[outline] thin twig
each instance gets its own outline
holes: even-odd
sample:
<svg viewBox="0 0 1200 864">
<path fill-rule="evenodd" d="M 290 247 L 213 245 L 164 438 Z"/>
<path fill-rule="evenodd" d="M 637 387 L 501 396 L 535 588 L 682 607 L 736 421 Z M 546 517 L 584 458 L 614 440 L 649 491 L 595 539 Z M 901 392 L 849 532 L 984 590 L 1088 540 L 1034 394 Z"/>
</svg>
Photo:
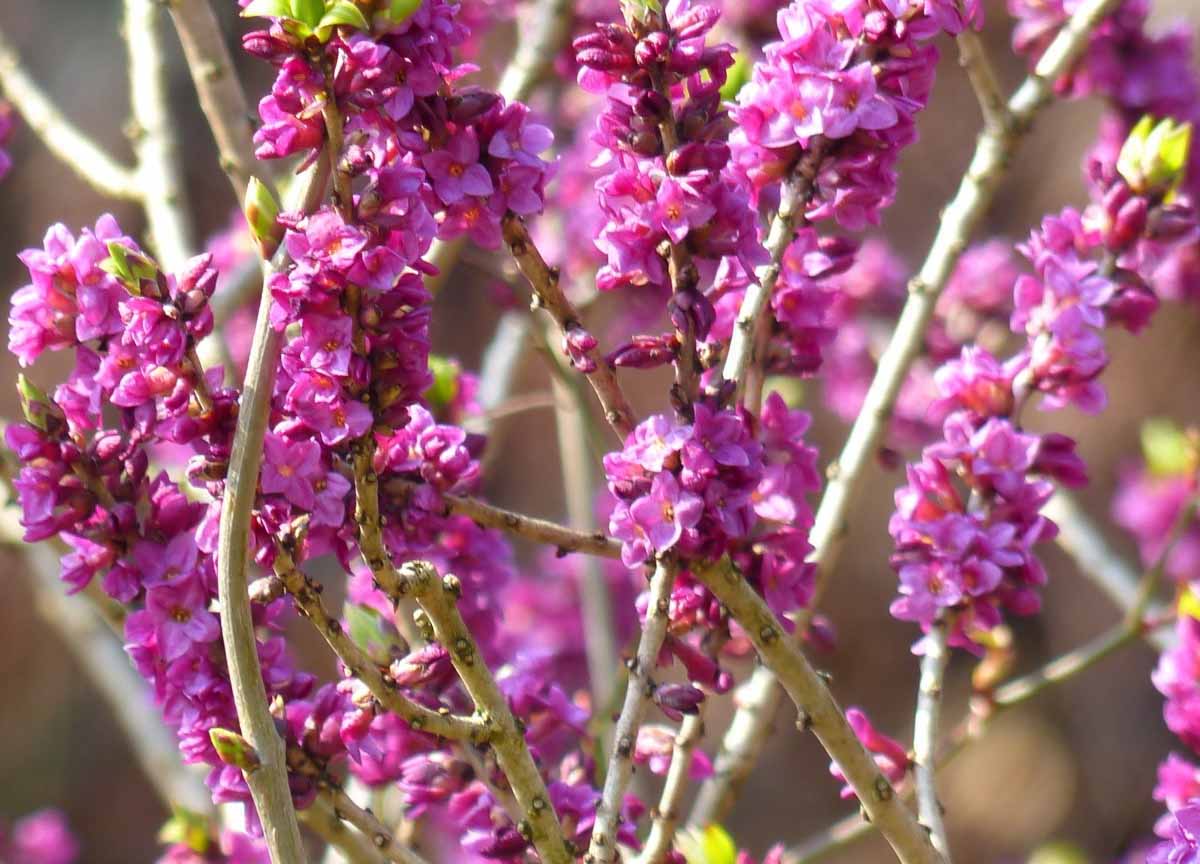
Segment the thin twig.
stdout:
<svg viewBox="0 0 1200 864">
<path fill-rule="evenodd" d="M 444 646 L 479 714 L 493 729 L 490 742 L 499 764 L 523 812 L 514 815 L 522 834 L 528 838 L 545 864 L 572 864 L 575 859 L 565 839 L 562 828 L 539 770 L 533 759 L 522 731 L 459 612 L 456 601 L 461 592 L 460 582 L 450 574 L 441 579 L 429 562 L 408 562 L 402 568 L 405 589 L 412 593 L 422 609 L 424 622 L 432 637 Z"/>
<path fill-rule="evenodd" d="M 598 807 L 589 846 L 588 864 L 610 864 L 618 859 L 617 838 L 624 795 L 634 772 L 633 756 L 638 733 L 647 705 L 655 687 L 652 677 L 667 632 L 671 594 L 680 568 L 674 557 L 664 556 L 657 561 L 650 583 L 646 615 L 635 656 L 629 664 L 629 678 L 623 704 L 614 729 L 613 746 L 604 781 L 601 801 Z"/>
<path fill-rule="evenodd" d="M 1139 576 L 1108 544 L 1106 539 L 1076 499 L 1064 490 L 1058 490 L 1042 508 L 1042 513 L 1059 527 L 1055 542 L 1075 561 L 1081 573 L 1105 593 L 1119 610 L 1130 610 L 1137 604 L 1139 591 Z M 1161 652 L 1169 646 L 1169 638 L 1161 630 L 1147 630 L 1143 635 L 1155 649 Z"/>
<path fill-rule="evenodd" d="M 182 46 L 201 107 L 217 145 L 221 167 L 228 177 L 236 200 L 240 203 L 249 182 L 253 167 L 256 163 L 252 143 L 253 130 L 252 116 L 245 92 L 234 70 L 231 56 L 209 0 L 167 0 L 167 4 Z"/>
<path fill-rule="evenodd" d="M 546 310 L 554 320 L 564 336 L 583 326 L 579 314 L 562 290 L 557 269 L 549 267 L 534 243 L 522 219 L 510 212 L 503 220 L 503 232 L 505 240 L 522 273 L 533 290 L 535 304 Z M 602 405 L 606 419 L 623 441 L 632 431 L 635 424 L 633 412 L 618 382 L 614 371 L 594 348 L 588 355 L 595 367 L 586 375 Z"/>
<path fill-rule="evenodd" d="M 937 794 L 935 760 L 945 672 L 948 658 L 947 641 L 948 622 L 940 618 L 932 626 L 922 642 L 924 653 L 921 664 L 921 671 L 914 727 L 914 767 L 919 819 L 929 831 L 932 845 L 950 863 L 949 845 L 941 805 Z"/>
<path fill-rule="evenodd" d="M 909 296 L 839 458 L 827 468 L 829 480 L 819 506 L 811 534 L 817 577 L 811 608 L 817 607 L 834 569 L 846 531 L 846 517 L 889 422 L 899 390 L 922 346 L 937 300 L 975 228 L 991 202 L 1019 141 L 1024 137 L 1038 112 L 1053 96 L 1053 83 L 1070 69 L 1096 25 L 1115 8 L 1119 0 L 1086 0 L 1061 30 L 1029 76 L 1007 103 L 1011 121 L 1002 128 L 987 128 L 980 134 L 974 155 L 955 196 L 944 210 L 933 244 L 920 271 L 909 284 Z M 782 697 L 769 670 L 759 669 L 737 693 L 739 709 L 721 746 L 714 776 L 704 784 L 689 822 L 702 825 L 723 820 L 760 753 L 768 725 Z"/>
<path fill-rule="evenodd" d="M 572 529 L 603 537 L 595 528 L 595 511 L 594 464 L 588 449 L 588 407 L 580 389 L 553 378 L 552 382 L 555 408 L 555 421 L 568 520 Z M 591 555 L 581 560 L 580 601 L 584 645 L 593 705 L 608 705 L 614 695 L 618 678 L 618 651 L 610 592 L 603 564 Z"/>
<path fill-rule="evenodd" d="M 528 13 L 529 22 L 518 22 L 518 43 L 514 56 L 501 75 L 497 91 L 509 102 L 526 100 L 536 85 L 549 70 L 568 37 L 573 5 L 569 0 L 539 0 Z"/>
<path fill-rule="evenodd" d="M 484 425 L 489 425 L 498 421 L 536 410 L 556 408 L 556 399 L 554 394 L 541 391 L 513 395 L 493 409 L 483 413 Z"/>
<path fill-rule="evenodd" d="M 141 190 L 134 171 L 122 165 L 69 120 L 58 108 L 22 66 L 16 49 L 0 30 L 0 89 L 51 153 L 102 194 L 118 199 L 136 201 L 141 199 Z"/>
<path fill-rule="evenodd" d="M 814 191 L 814 180 L 830 145 L 829 140 L 818 136 L 783 182 L 779 207 L 772 220 L 765 246 L 770 256 L 770 262 L 757 274 L 758 278 L 748 286 L 738 313 L 722 372 L 724 380 L 737 382 L 737 398 L 741 398 L 746 391 L 746 374 L 754 360 L 755 339 L 764 312 L 780 276 L 784 254 L 794 239 L 797 231 L 806 221 L 805 211 Z"/>
<path fill-rule="evenodd" d="M 332 783 L 329 790 L 333 800 L 334 813 L 356 828 L 386 860 L 398 864 L 426 864 L 426 859 L 413 850 L 404 845 L 392 830 L 385 825 L 368 809 L 361 806 L 338 785 Z"/>
<path fill-rule="evenodd" d="M 537 543 L 552 546 L 563 553 L 576 552 L 603 557 L 619 558 L 621 548 L 620 543 L 599 531 L 585 531 L 490 505 L 471 497 L 442 493 L 442 516 L 459 515 L 468 517 L 482 527 L 501 530 Z M 406 499 L 423 487 L 421 483 L 400 478 L 391 478 L 384 483 L 390 495 Z"/>
<path fill-rule="evenodd" d="M 305 860 L 288 783 L 284 749 L 267 704 L 248 599 L 247 569 L 249 562 L 250 524 L 256 495 L 275 374 L 282 345 L 282 334 L 270 324 L 271 292 L 262 291 L 233 442 L 220 521 L 217 568 L 222 631 L 229 674 L 241 731 L 262 760 L 259 768 L 246 774 L 273 864 L 302 864 Z M 294 208 L 310 214 L 324 197 L 328 179 L 326 159 L 317 159 L 307 181 L 295 187 L 304 199 Z M 264 262 L 264 279 L 288 266 L 286 247 L 282 247 L 271 262 Z"/>
<path fill-rule="evenodd" d="M 979 35 L 976 31 L 967 27 L 956 38 L 960 57 L 959 62 L 966 72 L 976 95 L 986 127 L 990 129 L 1003 130 L 1011 123 L 1011 117 L 997 75 Z"/>
<path fill-rule="evenodd" d="M 458 716 L 429 708 L 407 697 L 397 685 L 346 632 L 338 619 L 331 614 L 321 599 L 321 588 L 297 567 L 288 543 L 277 545 L 274 566 L 275 573 L 292 599 L 299 613 L 310 622 L 349 671 L 364 684 L 383 708 L 401 718 L 415 730 L 453 740 L 485 741 L 488 729 L 478 719 Z"/>
<path fill-rule="evenodd" d="M 381 864 L 386 860 L 374 845 L 369 837 L 360 831 L 348 830 L 334 808 L 334 795 L 331 789 L 320 790 L 317 797 L 309 807 L 299 812 L 299 817 L 302 823 L 325 841 L 330 850 L 336 850 L 338 857 L 326 859 L 351 864 Z"/>
<path fill-rule="evenodd" d="M 398 864 L 427 864 L 422 856 L 407 847 L 367 809 L 359 805 L 342 787 L 339 781 L 328 773 L 327 766 L 315 759 L 301 747 L 292 745 L 288 748 L 287 759 L 290 770 L 300 776 L 308 778 L 315 783 L 320 795 L 328 804 L 335 819 L 347 821 L 361 832 L 362 836 L 369 839 L 376 852 L 386 860 Z"/>
<path fill-rule="evenodd" d="M 478 399 L 485 412 L 491 413 L 499 409 L 511 393 L 520 358 L 528 341 L 529 317 L 523 310 L 515 309 L 504 312 L 497 323 L 494 334 L 484 350 L 480 365 Z"/>
<path fill-rule="evenodd" d="M 1088 642 L 1050 661 L 1036 670 L 1002 685 L 991 694 L 977 700 L 971 716 L 959 726 L 937 755 L 936 766 L 940 771 L 970 743 L 983 737 L 988 727 L 999 715 L 1031 700 L 1053 686 L 1070 680 L 1137 640 L 1139 635 L 1121 622 Z M 855 813 L 835 823 L 802 843 L 787 850 L 784 857 L 785 864 L 812 864 L 870 834 L 875 827 Z M 912 789 L 901 791 L 901 798 L 912 798 Z"/>
<path fill-rule="evenodd" d="M 932 845 L 926 831 L 897 797 L 893 788 L 855 734 L 822 679 L 809 663 L 794 641 L 787 637 L 783 626 L 764 600 L 745 580 L 727 559 L 719 564 L 692 568 L 693 575 L 709 588 L 751 640 L 763 662 L 770 667 L 800 712 L 798 728 L 811 729 L 830 756 L 838 765 L 872 823 L 877 826 L 903 864 L 941 864 L 942 858 Z"/>
<path fill-rule="evenodd" d="M 649 836 L 635 864 L 661 864 L 672 849 L 684 796 L 687 790 L 694 751 L 705 733 L 701 714 L 684 716 L 675 740 L 671 760 L 657 807 L 652 813 L 653 822 Z"/>
<path fill-rule="evenodd" d="M 161 262 L 168 271 L 173 272 L 183 265 L 192 252 L 192 227 L 181 173 L 176 128 L 170 114 L 170 104 L 160 16 L 160 4 L 152 0 L 125 0 L 125 36 L 128 48 L 134 147 L 138 162 L 137 179 L 148 221 L 150 237 Z"/>
</svg>

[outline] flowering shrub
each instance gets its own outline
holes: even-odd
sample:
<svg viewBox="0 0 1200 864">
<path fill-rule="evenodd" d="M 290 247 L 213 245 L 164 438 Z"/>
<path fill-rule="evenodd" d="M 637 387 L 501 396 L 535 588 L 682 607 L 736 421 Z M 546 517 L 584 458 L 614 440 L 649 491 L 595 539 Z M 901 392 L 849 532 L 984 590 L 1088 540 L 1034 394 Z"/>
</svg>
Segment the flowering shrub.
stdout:
<svg viewBox="0 0 1200 864">
<path fill-rule="evenodd" d="M 136 82 L 137 168 L 126 169 L 68 124 L 13 63 L 0 62 L 0 85 L 31 126 L 105 192 L 141 202 L 151 222 L 148 239 L 133 238 L 109 214 L 82 230 L 56 225 L 20 258 L 30 281 L 13 293 L 9 333 L 24 418 L 5 425 L 24 543 L 56 543 L 62 588 L 108 615 L 144 691 L 172 735 L 164 762 L 186 785 L 203 765 L 202 813 L 164 782 L 174 815 L 162 833 L 164 862 L 304 862 L 300 821 L 349 861 L 744 864 L 815 860 L 839 840 L 789 850 L 745 837 L 743 848 L 720 826 L 761 749 L 782 690 L 831 758 L 829 795 L 859 800 L 851 832 L 878 829 L 904 864 L 952 861 L 936 779 L 940 751 L 977 734 L 991 717 L 1132 641 L 1175 631 L 1153 675 L 1169 730 L 1200 752 L 1200 603 L 1195 592 L 1200 435 L 1160 422 L 1146 426 L 1144 459 L 1124 471 L 1113 515 L 1138 541 L 1145 575 L 1122 586 L 1125 619 L 1108 637 L 1024 678 L 1012 678 L 1013 618 L 1039 613 L 1047 546 L 1080 530 L 1061 515 L 1089 472 L 1054 410 L 1104 411 L 1107 327 L 1140 333 L 1162 305 L 1200 293 L 1200 159 L 1190 145 L 1200 90 L 1186 33 L 1152 34 L 1143 0 L 1012 1 L 1014 49 L 1031 59 L 1031 77 L 1006 101 L 979 41 L 980 0 L 803 0 L 769 3 L 411 0 L 240 0 L 244 50 L 274 70 L 253 134 L 208 4 L 169 4 L 242 214 L 199 255 L 191 247 L 157 69 Z M 888 526 L 898 593 L 890 613 L 913 628 L 921 670 L 911 750 L 854 707 L 843 712 L 809 656 L 837 642 L 820 608 L 865 469 L 874 459 L 905 470 Z M 932 96 L 937 56 L 956 42 L 985 117 L 976 155 L 916 276 L 873 229 L 896 196 L 899 163 Z M 511 328 L 546 328 L 571 525 L 500 508 L 483 499 L 494 422 L 524 345 Z M 1023 243 L 970 239 L 1034 115 L 1055 97 L 1100 96 L 1109 108 L 1086 163 L 1087 204 L 1047 215 Z M 479 373 L 434 352 L 435 316 L 460 324 L 434 294 L 465 249 L 513 280 L 487 297 L 505 316 Z M 1200 862 L 1200 768 L 1173 754 L 1159 768 L 1157 840 L 1131 862 Z M 6 861 L 69 862 L 75 845 L 49 815 L 0 835 Z M 853 428 L 822 475 L 799 380 L 819 379 L 821 400 Z M 969 722 L 941 737 L 941 695 L 952 653 L 974 667 Z M 126 0 L 134 73 L 158 43 L 152 0 Z M 660 366 L 671 381 L 643 417 L 624 391 Z M 303 666 L 295 642 L 312 629 L 337 660 L 325 676 Z M 515 16 L 517 50 L 494 88 L 485 68 Z M 705 738 L 703 717 L 728 699 L 738 712 L 721 742 Z M 602 330 L 585 324 L 597 301 L 615 309 Z M 632 782 L 636 769 L 663 778 L 654 794 Z M 0 106 L 0 145 L 14 126 L 8 105 Z M 702 784 L 690 818 L 682 810 L 692 781 Z M 512 298 L 527 296 L 536 317 L 527 324 Z M 605 481 L 592 489 L 592 443 Z"/>
</svg>

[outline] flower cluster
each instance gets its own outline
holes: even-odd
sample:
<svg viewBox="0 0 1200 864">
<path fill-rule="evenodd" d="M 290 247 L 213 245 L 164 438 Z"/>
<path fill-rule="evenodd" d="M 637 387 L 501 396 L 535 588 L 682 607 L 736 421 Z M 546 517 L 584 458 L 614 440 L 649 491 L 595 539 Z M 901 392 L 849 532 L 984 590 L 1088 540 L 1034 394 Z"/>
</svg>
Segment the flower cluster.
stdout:
<svg viewBox="0 0 1200 864">
<path fill-rule="evenodd" d="M 952 33 L 983 23 L 980 3 L 932 2 L 887 4 L 881 9 L 865 2 L 843 3 L 835 9 L 822 4 L 795 2 L 778 12 L 780 40 L 766 45 L 764 61 L 755 64 L 750 81 L 738 92 L 737 127 L 732 139 L 734 157 L 759 195 L 791 171 L 797 160 L 820 142 L 830 142 L 827 154 L 811 169 L 816 191 L 806 213 L 811 219 L 832 219 L 852 230 L 878 221 L 880 209 L 890 203 L 896 186 L 895 164 L 900 151 L 915 139 L 914 116 L 928 101 L 937 53 L 927 40 L 941 29 Z"/>
<path fill-rule="evenodd" d="M 660 296 L 672 288 L 686 290 L 674 303 L 695 320 L 698 337 L 706 335 L 713 316 L 697 287 L 697 279 L 726 278 L 717 270 L 730 269 L 744 277 L 763 257 L 749 201 L 742 189 L 721 170 L 730 160 L 727 113 L 721 103 L 721 89 L 734 56 L 731 44 L 708 45 L 706 40 L 720 14 L 715 7 L 678 0 L 660 12 L 649 11 L 636 22 L 604 24 L 574 41 L 582 88 L 605 97 L 604 109 L 596 121 L 595 142 L 602 150 L 597 162 L 603 173 L 595 189 L 606 221 L 595 243 L 606 260 L 595 280 L 601 290 L 632 286 L 657 289 Z M 684 247 L 700 273 L 670 277 L 662 246 Z"/>
<path fill-rule="evenodd" d="M 755 520 L 754 493 L 763 477 L 763 446 L 752 438 L 746 417 L 732 409 L 714 410 L 698 403 L 693 424 L 680 424 L 658 414 L 644 421 L 631 433 L 624 450 L 606 455 L 604 464 L 610 490 L 618 502 L 609 520 L 610 533 L 623 542 L 622 559 L 631 568 L 676 549 L 680 554 L 719 557 L 732 542 L 748 537 Z"/>
<path fill-rule="evenodd" d="M 943 440 L 927 448 L 921 462 L 908 470 L 909 485 L 898 491 L 890 529 L 898 548 L 892 562 L 901 577 L 901 596 L 892 606 L 893 615 L 928 626 L 949 612 L 955 623 L 953 642 L 969 646 L 973 631 L 985 631 L 999 624 L 1001 607 L 1025 614 L 1039 607 L 1034 588 L 1045 576 L 1031 548 L 1055 530 L 1038 512 L 1053 490 L 1046 477 L 1071 486 L 1085 483 L 1085 472 L 1069 438 L 1055 434 L 1035 436 L 1020 431 L 1015 422 L 1031 393 L 1041 392 L 1049 409 L 1070 403 L 1094 411 L 1104 406 L 1104 391 L 1096 380 L 1108 363 L 1100 329 L 1116 322 L 1135 332 L 1145 325 L 1158 303 L 1145 281 L 1162 255 L 1187 234 L 1195 220 L 1186 201 L 1167 203 L 1165 193 L 1180 169 L 1144 155 L 1153 136 L 1148 122 L 1133 133 L 1123 152 L 1121 174 L 1095 174 L 1093 203 L 1082 213 L 1069 209 L 1046 219 L 1021 250 L 1034 269 L 1016 279 L 1011 327 L 1028 342 L 1026 348 L 1003 364 L 982 346 L 964 348 L 961 358 L 945 363 L 935 375 L 944 407 L 952 411 L 943 424 Z M 1132 162 L 1147 167 L 1143 174 L 1129 167 Z"/>
<path fill-rule="evenodd" d="M 775 392 L 768 399 L 761 416 L 762 440 L 753 439 L 745 413 L 735 409 L 714 410 L 699 402 L 695 407 L 695 421 L 687 425 L 656 415 L 642 422 L 631 434 L 623 450 L 605 456 L 605 470 L 616 504 L 609 518 L 610 533 L 622 542 L 622 559 L 631 568 L 668 553 L 714 560 L 729 552 L 780 616 L 805 606 L 811 593 L 813 571 L 805 562 L 812 516 L 806 496 L 819 487 L 815 451 L 802 441 L 810 421 L 806 413 L 790 409 Z M 683 582 L 671 620 L 683 622 L 709 605 L 707 592 Z"/>
<path fill-rule="evenodd" d="M 1114 171 L 1124 140 L 1143 116 L 1150 115 L 1186 123 L 1200 120 L 1200 76 L 1193 62 L 1193 34 L 1181 24 L 1159 34 L 1149 33 L 1150 5 L 1146 0 L 1126 0 L 1092 32 L 1086 52 L 1072 74 L 1056 83 L 1059 90 L 1074 97 L 1099 96 L 1107 100 L 1110 111 L 1101 126 L 1100 136 L 1088 159 L 1108 172 Z M 1013 36 L 1014 48 L 1036 60 L 1046 48 L 1052 36 L 1079 5 L 1075 0 L 1036 2 L 1009 0 L 1010 11 L 1019 20 Z M 1193 235 L 1189 242 L 1176 244 L 1157 266 L 1152 279 L 1156 293 L 1163 298 L 1177 300 L 1200 298 L 1200 239 Z M 1183 187 L 1193 198 L 1200 189 L 1200 148 L 1192 148 Z"/>
<path fill-rule="evenodd" d="M 1038 513 L 1054 489 L 1044 474 L 1072 477 L 1083 470 L 1062 436 L 1041 438 L 1017 430 L 1008 419 L 993 417 L 982 421 L 968 412 L 955 412 L 944 422 L 944 440 L 925 449 L 921 463 L 908 466 L 908 484 L 896 493 L 897 508 L 888 526 L 897 548 L 891 561 L 899 576 L 901 597 L 892 604 L 892 615 L 927 626 L 952 609 L 956 620 L 950 643 L 970 648 L 974 634 L 991 630 L 1002 622 L 1002 609 L 1029 615 L 1040 607 L 1037 591 L 1046 575 L 1033 550 L 1037 542 L 1054 537 L 1055 527 Z M 1055 463 L 1069 459 L 1065 473 Z"/>
<path fill-rule="evenodd" d="M 60 225 L 48 232 L 45 247 L 21 255 L 34 281 L 13 298 L 13 347 L 24 363 L 32 362 L 43 350 L 73 348 L 77 365 L 51 398 L 26 381 L 22 385 L 26 424 L 9 426 L 5 438 L 23 464 L 16 485 L 28 541 L 59 536 L 71 551 L 63 559 L 62 579 L 76 592 L 98 579 L 105 593 L 130 609 L 125 622 L 126 647 L 138 670 L 151 682 L 156 703 L 179 738 L 185 760 L 213 766 L 208 779 L 217 800 L 248 801 L 248 791 L 240 771 L 222 763 L 208 735 L 212 728 L 237 729 L 237 717 L 225 668 L 218 621 L 210 607 L 217 594 L 214 557 L 219 506 L 194 501 L 165 473 L 151 468 L 151 454 L 161 443 L 187 445 L 195 455 L 189 467 L 198 478 L 228 458 L 236 406 L 236 394 L 216 387 L 220 375 L 202 376 L 194 361 L 196 342 L 212 327 L 207 304 L 215 278 L 206 255 L 192 261 L 179 274 L 165 274 L 124 235 L 111 217 L 103 218 L 95 230 L 75 238 Z M 264 675 L 272 692 L 289 699 L 305 695 L 313 679 L 292 669 L 278 628 L 280 607 L 263 608 L 261 622 L 270 634 L 259 646 Z"/>
<path fill-rule="evenodd" d="M 331 100 L 344 117 L 350 167 L 370 181 L 360 200 L 360 215 L 388 228 L 403 223 L 417 246 L 434 231 L 445 240 L 464 234 L 488 248 L 499 246 L 501 220 L 508 212 L 524 217 L 541 211 L 550 166 L 540 155 L 553 142 L 549 129 L 532 121 L 527 107 L 519 103 L 507 104 L 496 93 L 470 88 L 455 90 L 452 85 L 467 69 L 453 66 L 451 50 L 468 37 L 456 4 L 446 0 L 427 0 L 408 16 L 390 23 L 389 12 L 375 18 L 381 29 L 368 32 L 341 27 L 325 44 L 313 47 L 277 18 L 268 30 L 249 33 L 243 41 L 249 51 L 272 62 L 280 69 L 271 93 L 258 106 L 264 124 L 256 134 L 259 158 L 278 158 L 301 152 L 312 158 L 327 137 L 325 107 Z M 415 198 L 437 222 L 427 225 L 422 212 L 412 209 Z"/>
<path fill-rule="evenodd" d="M 1181 614 L 1176 627 L 1177 642 L 1161 655 L 1153 676 L 1154 686 L 1165 696 L 1164 717 L 1167 727 L 1195 751 L 1200 752 L 1200 622 L 1188 614 Z"/>
</svg>

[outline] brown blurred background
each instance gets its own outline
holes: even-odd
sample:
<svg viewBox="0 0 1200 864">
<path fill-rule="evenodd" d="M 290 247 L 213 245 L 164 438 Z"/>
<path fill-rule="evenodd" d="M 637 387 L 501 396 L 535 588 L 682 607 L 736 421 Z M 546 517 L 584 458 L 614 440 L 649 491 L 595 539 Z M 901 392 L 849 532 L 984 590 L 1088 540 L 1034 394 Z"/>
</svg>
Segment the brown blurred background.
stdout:
<svg viewBox="0 0 1200 864">
<path fill-rule="evenodd" d="M 1023 853 L 1052 838 L 1075 842 L 1101 863 L 1150 828 L 1158 809 L 1150 797 L 1156 763 L 1176 744 L 1161 725 L 1161 700 L 1149 683 L 1153 653 L 1140 645 L 1009 715 L 946 772 L 942 785 L 953 843 L 962 862 L 1021 860 Z M 35 612 L 22 559 L 2 549 L 6 600 L 0 609 L 0 817 L 12 818 L 44 805 L 61 806 L 80 835 L 88 864 L 124 864 L 154 860 L 156 831 L 166 814 L 134 763 L 108 711 L 78 666 Z M 828 663 L 840 700 L 867 708 L 878 726 L 904 740 L 909 736 L 917 673 L 909 648 L 915 631 L 886 615 L 895 582 L 887 563 L 886 522 L 897 477 L 876 468 L 853 520 L 853 534 L 826 607 L 840 634 L 840 653 Z M 1138 425 L 1146 416 L 1165 415 L 1183 422 L 1200 422 L 1195 374 L 1200 358 L 1200 319 L 1195 308 L 1168 307 L 1140 338 L 1111 335 L 1110 408 L 1100 419 L 1060 411 L 1052 422 L 1079 438 L 1094 481 L 1082 500 L 1120 552 L 1134 562 L 1135 551 L 1106 513 L 1120 463 L 1136 452 Z M 132 157 L 121 130 L 129 107 L 116 0 L 0 0 L 0 26 L 19 47 L 29 69 L 76 122 L 128 162 Z M 922 139 L 904 158 L 899 199 L 886 218 L 885 233 L 910 262 L 919 261 L 970 152 L 980 117 L 952 49 L 946 50 L 933 103 L 921 120 Z M 760 853 L 776 838 L 795 844 L 850 809 L 836 800 L 825 757 L 813 739 L 792 733 L 791 718 L 784 716 L 728 827 L 746 847 Z M 16 167 L 0 185 L 0 284 L 8 294 L 24 283 L 16 252 L 36 244 L 53 220 L 77 229 L 109 208 L 135 236 L 145 228 L 135 207 L 103 201 L 44 150 L 27 128 L 19 128 L 9 146 Z M 1021 238 L 1045 211 L 1083 200 L 1079 163 L 1095 127 L 1097 105 L 1069 104 L 1044 113 L 985 222 L 986 233 Z M 529 412 L 499 423 L 491 446 L 501 451 L 486 486 L 497 502 L 560 518 L 553 422 L 549 412 Z M 1016 626 L 1022 669 L 1079 644 L 1117 619 L 1117 613 L 1060 553 L 1051 550 L 1044 614 Z M 172 89 L 186 163 L 187 182 L 200 239 L 226 226 L 233 206 L 172 34 Z M 438 300 L 437 348 L 475 367 L 496 316 L 481 288 L 487 278 L 474 255 L 457 270 Z M 1023 69 L 1007 50 L 1009 22 L 1001 3 L 993 2 L 985 35 L 1006 86 L 1016 85 Z M 1200 9 L 1194 0 L 1154 0 L 1161 24 L 1182 17 L 1200 28 Z M 4 351 L 0 361 L 0 415 L 13 417 L 15 361 Z M 951 668 L 947 722 L 962 712 L 969 668 L 961 661 Z M 825 455 L 836 451 L 846 430 L 820 411 L 813 437 Z M 892 861 L 876 839 L 851 848 L 839 862 Z M 250 94 L 265 93 L 269 79 L 263 64 L 241 63 Z M 546 387 L 537 358 L 523 370 L 520 391 Z M 634 394 L 641 410 L 655 408 L 658 389 Z M 230 35 L 241 31 L 231 1 L 224 17 Z M 713 715 L 709 727 L 720 730 L 724 718 Z"/>
</svg>

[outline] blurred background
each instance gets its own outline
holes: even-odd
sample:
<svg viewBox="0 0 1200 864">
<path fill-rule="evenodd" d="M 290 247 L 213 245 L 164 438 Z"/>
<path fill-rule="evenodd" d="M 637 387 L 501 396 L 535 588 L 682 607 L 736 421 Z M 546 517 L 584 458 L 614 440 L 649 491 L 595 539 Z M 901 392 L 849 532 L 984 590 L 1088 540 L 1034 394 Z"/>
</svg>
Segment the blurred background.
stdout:
<svg viewBox="0 0 1200 864">
<path fill-rule="evenodd" d="M 1096 862 L 1112 860 L 1127 844 L 1148 832 L 1159 810 L 1151 798 L 1156 764 L 1176 744 L 1161 722 L 1161 699 L 1148 681 L 1155 655 L 1139 644 L 1004 717 L 945 773 L 942 785 L 952 839 L 961 862 L 1014 861 L 1041 843 L 1059 839 L 1076 843 Z M 42 806 L 59 805 L 79 834 L 87 864 L 124 864 L 154 860 L 156 832 L 166 815 L 91 682 L 36 611 L 23 558 L 0 548 L 5 601 L 0 608 L 0 819 L 11 819 Z M 875 466 L 852 520 L 853 532 L 825 609 L 839 631 L 839 653 L 826 659 L 840 701 L 865 707 L 879 728 L 908 741 L 918 668 L 909 652 L 915 629 L 887 616 L 896 581 L 886 562 L 890 546 L 885 526 L 899 475 Z M 1110 408 L 1100 419 L 1059 411 L 1052 422 L 1079 440 L 1094 481 L 1080 499 L 1118 552 L 1136 564 L 1136 549 L 1108 516 L 1119 466 L 1137 452 L 1139 423 L 1148 416 L 1168 416 L 1182 423 L 1199 423 L 1200 316 L 1195 308 L 1170 306 L 1140 338 L 1111 332 Z M 0 25 L 34 75 L 73 120 L 128 163 L 133 158 L 122 131 L 129 109 L 117 0 L 0 0 Z M 885 217 L 884 233 L 909 262 L 919 262 L 970 153 L 979 119 L 974 98 L 951 50 L 945 50 L 934 100 L 921 119 L 921 141 L 903 157 L 899 199 Z M 780 716 L 777 731 L 727 827 L 748 848 L 760 853 L 774 840 L 797 843 L 851 809 L 836 798 L 824 755 L 812 737 L 792 733 L 791 717 Z M 75 231 L 109 209 L 135 237 L 144 229 L 137 207 L 106 202 L 46 152 L 29 130 L 20 126 L 8 145 L 15 167 L 0 185 L 0 285 L 6 296 L 24 284 L 17 252 L 39 244 L 46 225 L 59 220 Z M 1044 112 L 985 223 L 986 234 L 1023 238 L 1044 212 L 1085 201 L 1079 166 L 1100 112 L 1096 105 L 1072 102 Z M 497 422 L 491 446 L 497 452 L 485 491 L 494 502 L 562 519 L 553 418 L 549 411 L 531 411 Z M 1057 549 L 1048 548 L 1044 614 L 1015 625 L 1019 672 L 1079 644 L 1117 620 L 1118 613 Z M 172 32 L 169 36 L 174 117 L 180 126 L 188 189 L 199 239 L 228 226 L 234 207 Z M 474 253 L 463 259 L 436 301 L 435 347 L 475 369 L 497 315 L 484 289 L 495 266 Z M 1001 3 L 991 3 L 984 36 L 1008 88 L 1019 82 L 1024 64 L 1008 52 L 1009 20 Z M 812 439 L 826 460 L 841 445 L 844 426 L 817 407 Z M 1182 19 L 1200 29 L 1200 6 L 1193 0 L 1154 0 L 1161 25 Z M 15 359 L 0 351 L 0 417 L 16 417 Z M 948 685 L 947 724 L 964 711 L 969 665 L 953 664 Z M 894 860 L 874 838 L 831 860 L 863 863 Z M 533 356 L 522 370 L 516 393 L 547 390 L 543 365 Z M 251 96 L 267 91 L 270 69 L 238 58 Z M 656 408 L 659 389 L 645 376 L 629 376 L 646 387 L 633 395 L 640 411 Z M 243 29 L 230 2 L 223 19 L 232 43 Z M 717 709 L 707 721 L 719 733 L 725 719 Z"/>
</svg>

